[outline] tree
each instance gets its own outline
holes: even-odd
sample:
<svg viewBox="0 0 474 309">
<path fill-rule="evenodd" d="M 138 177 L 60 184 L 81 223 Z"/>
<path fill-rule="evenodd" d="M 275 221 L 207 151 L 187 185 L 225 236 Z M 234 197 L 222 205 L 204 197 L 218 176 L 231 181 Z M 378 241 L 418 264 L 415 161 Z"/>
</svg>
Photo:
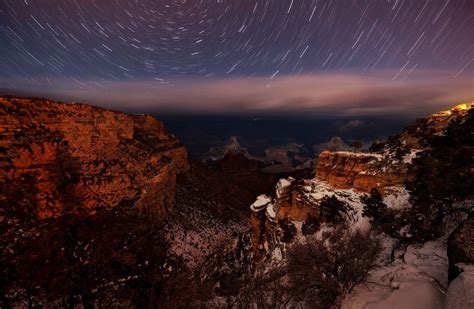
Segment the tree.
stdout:
<svg viewBox="0 0 474 309">
<path fill-rule="evenodd" d="M 318 298 L 320 302 L 319 307 L 328 307 L 336 302 L 337 298 L 351 292 L 354 287 L 365 280 L 370 270 L 375 267 L 377 258 L 381 250 L 380 241 L 357 230 L 353 232 L 346 224 L 340 224 L 333 229 L 324 233 L 320 239 L 308 238 L 306 243 L 298 245 L 289 251 L 289 260 L 287 272 L 291 280 L 290 284 L 299 287 L 291 293 L 297 293 L 301 299 Z"/>
<path fill-rule="evenodd" d="M 362 202 L 364 203 L 363 216 L 369 218 L 369 221 L 373 224 L 377 224 L 381 222 L 385 214 L 386 214 L 387 206 L 383 201 L 382 195 L 380 193 L 376 188 L 373 188 L 370 193 L 370 196 L 366 195 L 362 196 Z"/>
<path fill-rule="evenodd" d="M 460 117 L 451 122 L 449 126 L 442 135 L 432 133 L 427 130 L 426 135 L 422 136 L 429 149 L 413 160 L 414 177 L 408 180 L 405 185 L 411 193 L 410 201 L 412 205 L 405 217 L 408 223 L 414 241 L 424 241 L 439 237 L 444 231 L 444 225 L 446 217 L 456 217 L 461 213 L 468 215 L 473 213 L 473 209 L 462 202 L 471 195 L 474 184 L 474 173 L 472 173 L 474 162 L 473 152 L 474 138 L 472 131 L 474 124 L 474 110 L 471 109 L 464 117 Z"/>
<path fill-rule="evenodd" d="M 296 236 L 297 232 L 296 228 L 292 222 L 288 220 L 281 220 L 280 223 L 279 223 L 283 233 L 282 232 L 281 240 L 282 242 L 287 243 L 291 242 L 294 238 Z"/>
<path fill-rule="evenodd" d="M 374 141 L 369 148 L 369 152 L 374 153 L 379 153 L 383 151 L 385 146 L 386 146 L 386 143 L 381 141 Z"/>
<path fill-rule="evenodd" d="M 362 142 L 361 142 L 357 140 L 353 140 L 350 144 L 349 146 L 353 148 L 354 148 L 354 152 L 356 152 L 362 148 Z"/>
<path fill-rule="evenodd" d="M 346 203 L 337 199 L 334 195 L 330 196 L 327 196 L 323 198 L 320 204 L 321 216 L 321 220 L 326 222 L 338 224 L 345 221 L 345 217 L 349 210 L 350 210 L 350 206 Z"/>
<path fill-rule="evenodd" d="M 320 227 L 320 223 L 318 219 L 313 217 L 314 216 L 310 216 L 303 222 L 302 229 L 302 234 L 306 236 L 309 235 L 313 234 L 318 231 Z"/>
</svg>

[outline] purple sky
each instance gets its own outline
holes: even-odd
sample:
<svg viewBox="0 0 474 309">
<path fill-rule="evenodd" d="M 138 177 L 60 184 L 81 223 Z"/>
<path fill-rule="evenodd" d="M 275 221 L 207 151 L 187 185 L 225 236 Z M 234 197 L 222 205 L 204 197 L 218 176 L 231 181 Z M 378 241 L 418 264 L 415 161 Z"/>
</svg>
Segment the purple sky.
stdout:
<svg viewBox="0 0 474 309">
<path fill-rule="evenodd" d="M 172 0 L 86 0 L 74 1 L 52 0 L 2 0 L 0 4 L 0 91 L 6 94 L 19 93 L 93 103 L 120 109 L 163 110 L 187 113 L 201 112 L 252 113 L 313 113 L 368 114 L 393 113 L 424 114 L 474 97 L 474 0 L 468 0 Z"/>
</svg>

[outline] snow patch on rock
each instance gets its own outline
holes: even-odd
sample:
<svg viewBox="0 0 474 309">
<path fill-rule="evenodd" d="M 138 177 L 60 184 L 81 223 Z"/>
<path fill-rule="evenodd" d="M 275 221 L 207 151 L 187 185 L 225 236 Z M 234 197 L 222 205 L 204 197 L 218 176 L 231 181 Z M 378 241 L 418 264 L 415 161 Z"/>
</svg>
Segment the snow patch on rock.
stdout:
<svg viewBox="0 0 474 309">
<path fill-rule="evenodd" d="M 418 153 L 424 151 L 424 150 L 415 149 L 411 149 L 410 153 L 409 153 L 404 156 L 403 157 L 403 162 L 406 164 L 412 164 L 412 160 L 416 158 Z"/>
<path fill-rule="evenodd" d="M 304 192 L 307 197 L 317 203 L 326 197 L 335 196 L 339 200 L 348 204 L 351 209 L 347 215 L 352 228 L 361 230 L 362 231 L 366 231 L 370 229 L 370 224 L 367 218 L 363 217 L 362 214 L 364 205 L 361 198 L 364 194 L 351 189 L 335 189 L 325 182 L 315 179 L 307 181 Z"/>
<path fill-rule="evenodd" d="M 409 202 L 410 197 L 410 193 L 406 190 L 405 186 L 391 186 L 393 187 L 389 187 L 385 188 L 385 195 L 383 199 L 383 201 L 387 206 L 388 208 L 397 209 L 403 209 L 411 207 L 410 200 Z"/>
<path fill-rule="evenodd" d="M 271 198 L 264 194 L 262 194 L 258 196 L 256 200 L 250 207 L 252 211 L 258 211 L 262 209 L 267 207 L 268 204 L 272 202 Z"/>
</svg>

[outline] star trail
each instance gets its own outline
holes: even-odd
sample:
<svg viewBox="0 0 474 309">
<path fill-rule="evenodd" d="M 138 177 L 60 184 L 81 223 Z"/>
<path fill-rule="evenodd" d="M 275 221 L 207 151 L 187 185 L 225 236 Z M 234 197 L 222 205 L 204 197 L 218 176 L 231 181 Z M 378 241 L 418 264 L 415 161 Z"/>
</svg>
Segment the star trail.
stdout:
<svg viewBox="0 0 474 309">
<path fill-rule="evenodd" d="M 59 86 L 65 82 L 80 88 L 93 89 L 107 88 L 109 82 L 154 81 L 164 87 L 174 87 L 179 81 L 254 78 L 268 79 L 261 84 L 267 86 L 277 79 L 298 76 L 347 73 L 361 75 L 385 72 L 384 77 L 394 82 L 403 83 L 424 72 L 444 72 L 447 78 L 465 80 L 472 77 L 474 69 L 474 0 L 204 0 L 157 1 L 103 0 L 2 0 L 0 4 L 0 78 L 4 89 L 22 90 L 35 85 Z"/>
</svg>

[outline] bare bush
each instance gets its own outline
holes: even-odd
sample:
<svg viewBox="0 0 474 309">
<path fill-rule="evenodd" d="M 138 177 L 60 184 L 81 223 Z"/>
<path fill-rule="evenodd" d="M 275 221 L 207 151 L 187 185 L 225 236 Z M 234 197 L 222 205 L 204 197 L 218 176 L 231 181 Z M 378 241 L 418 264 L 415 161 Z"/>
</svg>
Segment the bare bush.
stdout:
<svg viewBox="0 0 474 309">
<path fill-rule="evenodd" d="M 294 286 L 299 286 L 298 290 L 294 291 L 301 298 L 318 298 L 321 304 L 330 307 L 338 297 L 350 292 L 354 287 L 365 279 L 371 269 L 375 267 L 375 261 L 381 249 L 380 241 L 358 231 L 353 232 L 345 225 L 340 225 L 332 230 L 323 233 L 321 239 L 311 238 L 304 244 L 297 245 L 289 253 L 288 273 Z"/>
</svg>

